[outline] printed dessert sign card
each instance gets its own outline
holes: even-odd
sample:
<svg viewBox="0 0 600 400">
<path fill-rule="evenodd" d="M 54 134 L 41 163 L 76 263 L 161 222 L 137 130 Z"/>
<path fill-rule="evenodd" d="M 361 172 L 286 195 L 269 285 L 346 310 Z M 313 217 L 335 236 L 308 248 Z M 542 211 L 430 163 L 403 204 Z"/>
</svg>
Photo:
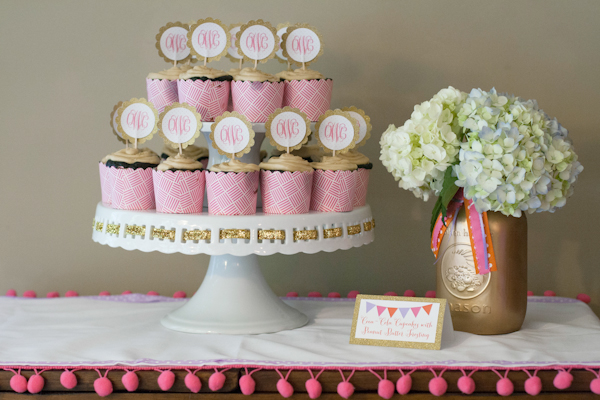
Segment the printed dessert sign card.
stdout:
<svg viewBox="0 0 600 400">
<path fill-rule="evenodd" d="M 175 65 L 179 62 L 183 62 L 191 59 L 190 49 L 187 44 L 188 25 L 180 22 L 169 23 L 161 28 L 156 36 L 156 47 L 158 50 L 159 56 L 163 57 L 166 62 L 171 62 Z"/>
<path fill-rule="evenodd" d="M 210 138 L 212 142 L 212 146 L 222 155 L 228 156 L 233 160 L 237 157 L 241 157 L 250 151 L 255 142 L 254 141 L 255 133 L 250 122 L 242 115 L 234 111 L 235 112 L 226 112 L 215 119 L 211 126 L 211 131 Z"/>
<path fill-rule="evenodd" d="M 357 120 L 352 117 L 350 113 L 338 109 L 330 110 L 320 116 L 315 128 L 319 145 L 327 151 L 331 151 L 334 157 L 336 153 L 343 153 L 355 147 L 359 136 L 359 129 Z"/>
<path fill-rule="evenodd" d="M 134 144 L 135 149 L 140 144 L 152 138 L 153 134 L 157 131 L 158 113 L 152 104 L 143 98 L 132 98 L 130 101 L 124 102 L 117 111 L 116 120 L 117 131 L 121 133 L 122 137 Z"/>
<path fill-rule="evenodd" d="M 201 115 L 197 113 L 195 108 L 187 104 L 182 104 L 176 102 L 166 108 L 160 115 L 158 126 L 160 130 L 159 134 L 163 139 L 167 145 L 180 149 L 178 154 L 182 154 L 182 149 L 192 144 L 200 134 L 200 130 L 202 126 Z"/>
<path fill-rule="evenodd" d="M 444 319 L 448 309 L 446 299 L 384 296 L 357 295 L 350 339 L 351 344 L 438 350 L 442 347 L 442 332 L 450 338 L 452 334 L 452 327 L 449 315 Z"/>
<path fill-rule="evenodd" d="M 288 153 L 292 150 L 296 150 L 301 148 L 303 144 L 306 144 L 311 133 L 310 126 L 310 122 L 306 114 L 297 109 L 287 106 L 282 109 L 279 109 L 268 117 L 266 124 L 265 122 L 266 136 L 270 139 L 270 143 L 279 150 L 284 151 Z"/>
</svg>

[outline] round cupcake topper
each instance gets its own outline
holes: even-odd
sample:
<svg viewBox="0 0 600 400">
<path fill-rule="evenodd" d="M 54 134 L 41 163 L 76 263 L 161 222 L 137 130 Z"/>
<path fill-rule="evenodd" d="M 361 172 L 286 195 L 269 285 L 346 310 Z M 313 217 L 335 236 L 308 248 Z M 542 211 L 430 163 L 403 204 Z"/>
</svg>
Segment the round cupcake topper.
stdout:
<svg viewBox="0 0 600 400">
<path fill-rule="evenodd" d="M 248 153 L 254 144 L 254 140 L 255 134 L 249 121 L 242 115 L 234 111 L 235 112 L 226 112 L 219 116 L 211 126 L 211 131 L 210 138 L 212 142 L 212 146 L 218 150 L 219 154 L 229 156 L 232 160 L 236 157 L 240 158 L 243 154 Z"/>
<path fill-rule="evenodd" d="M 127 141 L 123 136 L 121 132 L 117 129 L 117 124 L 116 120 L 117 116 L 117 112 L 124 102 L 120 101 L 114 106 L 112 111 L 110 115 L 111 125 L 111 127 L 113 132 L 116 136 L 118 140 L 127 146 L 128 142 Z"/>
<path fill-rule="evenodd" d="M 174 148 L 179 148 L 179 153 L 182 154 L 182 149 L 190 145 L 199 137 L 202 124 L 201 119 L 201 115 L 197 113 L 195 108 L 187 104 L 183 104 L 176 102 L 166 107 L 160 115 L 158 126 L 159 128 L 159 134 L 167 144 Z"/>
<path fill-rule="evenodd" d="M 300 66 L 304 67 L 314 61 L 323 54 L 322 37 L 315 28 L 307 24 L 297 24 L 287 28 L 286 33 L 282 37 L 283 56 L 290 62 Z"/>
<path fill-rule="evenodd" d="M 236 62 L 243 60 L 243 55 L 239 51 L 238 47 L 236 45 L 236 35 L 240 30 L 242 23 L 237 23 L 229 25 L 229 48 L 228 46 L 226 57 L 230 59 L 231 61 Z"/>
<path fill-rule="evenodd" d="M 242 53 L 245 61 L 255 61 L 255 67 L 258 61 L 264 63 L 269 59 L 274 57 L 278 47 L 277 33 L 270 23 L 260 19 L 255 21 L 251 21 L 241 26 L 240 30 L 236 35 L 236 46 Z"/>
<path fill-rule="evenodd" d="M 355 147 L 358 137 L 358 133 L 359 129 L 357 121 L 352 117 L 350 113 L 337 109 L 334 111 L 330 110 L 320 116 L 316 126 L 317 138 L 319 145 L 327 150 L 332 151 L 334 156 L 336 152 L 343 153 Z"/>
<path fill-rule="evenodd" d="M 229 43 L 227 29 L 219 19 L 207 18 L 199 20 L 191 26 L 187 36 L 187 44 L 190 48 L 192 53 L 196 55 L 199 59 L 204 59 L 204 63 L 219 60 L 222 56 L 226 54 Z"/>
<path fill-rule="evenodd" d="M 163 57 L 166 62 L 172 62 L 175 64 L 178 62 L 183 62 L 191 59 L 190 49 L 187 44 L 188 24 L 184 24 L 180 22 L 170 23 L 160 28 L 159 32 L 156 36 L 156 47 L 158 50 L 159 56 Z"/>
<path fill-rule="evenodd" d="M 132 98 L 130 101 L 124 102 L 117 112 L 116 123 L 117 128 L 122 134 L 124 138 L 135 145 L 135 148 L 139 144 L 151 139 L 153 135 L 157 130 L 158 112 L 150 102 L 143 98 Z"/>
<path fill-rule="evenodd" d="M 284 23 L 282 23 L 278 24 L 276 29 L 277 29 L 276 33 L 279 38 L 279 48 L 276 52 L 276 58 L 279 62 L 290 65 L 287 58 L 283 55 L 282 38 L 283 34 L 286 33 L 287 29 L 291 24 L 288 22 Z"/>
<path fill-rule="evenodd" d="M 340 109 L 349 113 L 355 120 L 356 118 L 359 128 L 359 136 L 357 140 L 356 147 L 363 146 L 370 137 L 371 135 L 372 126 L 370 122 L 370 117 L 366 115 L 362 109 L 357 109 L 355 106 Z"/>
<path fill-rule="evenodd" d="M 297 109 L 287 106 L 282 109 L 277 110 L 269 116 L 265 124 L 266 136 L 270 138 L 270 143 L 279 150 L 289 152 L 292 150 L 296 150 L 301 148 L 303 144 L 306 144 L 311 133 L 310 126 L 310 122 L 306 114 Z"/>
</svg>

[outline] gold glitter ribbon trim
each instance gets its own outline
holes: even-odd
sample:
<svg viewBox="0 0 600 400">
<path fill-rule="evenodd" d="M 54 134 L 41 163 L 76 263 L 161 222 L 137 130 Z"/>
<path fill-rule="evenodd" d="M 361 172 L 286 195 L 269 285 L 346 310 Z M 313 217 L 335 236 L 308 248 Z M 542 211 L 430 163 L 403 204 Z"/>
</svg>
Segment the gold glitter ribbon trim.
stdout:
<svg viewBox="0 0 600 400">
<path fill-rule="evenodd" d="M 102 232 L 104 225 L 102 222 L 96 222 L 95 225 L 95 230 L 98 232 Z M 117 232 L 118 234 L 118 229 Z"/>
<path fill-rule="evenodd" d="M 317 240 L 318 238 L 318 231 L 316 230 L 301 230 L 299 231 L 295 231 L 293 237 L 294 241 L 305 240 Z"/>
<path fill-rule="evenodd" d="M 334 228 L 324 229 L 323 231 L 323 235 L 325 239 L 332 238 L 340 237 L 343 235 L 343 231 L 341 227 L 337 227 L 339 228 Z"/>
<path fill-rule="evenodd" d="M 224 230 L 220 230 L 220 236 L 219 234 L 220 239 L 250 239 L 250 230 L 248 229 L 222 229 Z"/>
<path fill-rule="evenodd" d="M 369 231 L 373 228 L 372 223 L 371 221 L 367 222 L 363 223 L 364 227 L 365 232 Z"/>
<path fill-rule="evenodd" d="M 144 226 L 131 225 L 127 225 L 125 230 L 125 234 L 128 235 L 134 235 L 144 236 L 146 231 L 146 227 Z"/>
<path fill-rule="evenodd" d="M 192 230 L 190 231 L 185 231 L 183 234 L 183 240 L 186 241 L 194 241 L 205 240 L 210 241 L 211 239 L 211 231 L 209 230 Z"/>
<path fill-rule="evenodd" d="M 285 234 L 285 230 L 259 230 L 258 233 L 258 239 L 261 240 L 285 240 L 286 235 Z"/>
<path fill-rule="evenodd" d="M 120 224 L 107 224 L 106 229 L 106 233 L 109 234 L 114 234 L 118 235 L 119 233 L 120 228 Z"/>
<path fill-rule="evenodd" d="M 353 235 L 362 233 L 361 232 L 361 228 L 360 224 L 356 225 L 350 226 L 347 227 L 348 235 Z"/>
<path fill-rule="evenodd" d="M 152 237 L 160 239 L 168 239 L 172 241 L 176 240 L 175 239 L 175 235 L 176 231 L 174 230 L 160 229 L 154 228 L 152 231 Z"/>
<path fill-rule="evenodd" d="M 372 228 L 375 228 L 375 221 L 373 218 L 372 223 Z"/>
</svg>

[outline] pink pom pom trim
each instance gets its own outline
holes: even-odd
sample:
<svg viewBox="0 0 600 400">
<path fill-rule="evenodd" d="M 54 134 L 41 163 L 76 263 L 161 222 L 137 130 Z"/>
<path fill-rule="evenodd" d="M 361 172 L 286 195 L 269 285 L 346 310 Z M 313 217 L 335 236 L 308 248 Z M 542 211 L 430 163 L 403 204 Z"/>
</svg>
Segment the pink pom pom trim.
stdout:
<svg viewBox="0 0 600 400">
<path fill-rule="evenodd" d="M 394 383 L 387 379 L 387 369 L 384 369 L 384 376 L 383 378 L 377 373 L 369 368 L 370 372 L 379 378 L 380 382 L 378 384 L 378 395 L 386 400 L 391 398 L 394 395 L 395 387 Z"/>
<path fill-rule="evenodd" d="M 347 298 L 356 298 L 359 293 L 360 295 L 360 292 L 356 290 L 355 290 L 348 292 Z"/>
<path fill-rule="evenodd" d="M 152 296 L 159 296 L 159 293 L 155 291 L 149 291 L 147 294 L 147 295 Z"/>
<path fill-rule="evenodd" d="M 108 291 L 101 291 L 99 294 L 99 296 L 110 296 L 110 292 Z"/>
<path fill-rule="evenodd" d="M 201 390 L 202 384 L 198 376 L 194 374 L 199 370 L 192 371 L 188 369 L 185 370 L 189 372 L 188 373 L 184 379 L 185 386 L 193 393 L 197 393 Z"/>
<path fill-rule="evenodd" d="M 127 371 L 123 376 L 121 380 L 121 381 L 125 388 L 128 392 L 133 392 L 137 390 L 139 386 L 139 379 L 137 375 L 134 371 Z"/>
<path fill-rule="evenodd" d="M 128 290 L 124 291 L 123 290 L 122 295 L 127 295 L 132 294 L 132 291 Z"/>
<path fill-rule="evenodd" d="M 337 292 L 330 292 L 328 295 L 329 298 L 341 298 L 341 294 Z"/>
<path fill-rule="evenodd" d="M 186 292 L 182 291 L 178 291 L 173 294 L 173 298 L 186 298 L 187 296 Z"/>
<path fill-rule="evenodd" d="M 440 372 L 437 376 L 435 370 L 430 369 L 434 376 L 429 382 L 428 386 L 430 393 L 436 396 L 441 396 L 445 394 L 447 390 L 448 386 L 447 382 L 442 376 L 445 371 L 445 369 Z"/>
<path fill-rule="evenodd" d="M 321 293 L 317 291 L 313 291 L 308 293 L 308 297 L 323 297 Z"/>
<path fill-rule="evenodd" d="M 589 368 L 586 368 L 586 370 L 592 373 L 593 373 L 596 378 L 591 381 L 590 384 L 590 389 L 592 393 L 600 395 L 600 370 L 597 372 Z"/>
<path fill-rule="evenodd" d="M 579 293 L 576 298 L 581 301 L 587 304 L 589 304 L 591 301 L 591 299 L 589 295 L 583 293 Z"/>
<path fill-rule="evenodd" d="M 461 392 L 468 395 L 473 394 L 476 388 L 476 386 L 474 380 L 473 381 L 472 376 L 475 371 L 475 370 L 471 371 L 468 375 L 464 370 L 461 369 L 463 376 L 458 379 L 457 384 L 458 387 Z"/>
<path fill-rule="evenodd" d="M 17 292 L 13 289 L 9 289 L 8 291 L 7 289 L 6 296 L 9 297 L 15 297 L 17 296 Z"/>
<path fill-rule="evenodd" d="M 276 371 L 279 374 L 280 378 L 277 383 L 276 387 L 281 396 L 285 398 L 288 398 L 292 396 L 294 392 L 294 390 L 292 386 L 287 380 L 292 370 L 288 371 L 285 377 L 283 375 L 277 368 Z"/>
<path fill-rule="evenodd" d="M 70 371 L 66 369 L 62 372 L 60 377 L 60 381 L 61 385 L 67 389 L 72 389 L 76 387 L 78 382 L 77 383 L 77 378 L 75 374 L 71 371 Z"/>
<path fill-rule="evenodd" d="M 404 297 L 416 297 L 416 294 L 414 290 L 406 290 L 404 293 Z"/>
<path fill-rule="evenodd" d="M 496 373 L 500 378 L 496 384 L 496 389 L 497 393 L 501 396 L 510 396 L 514 391 L 514 385 L 507 376 L 510 370 L 506 370 L 504 376 L 503 376 L 497 371 L 493 369 L 492 371 Z"/>
<path fill-rule="evenodd" d="M 11 389 L 17 393 L 25 393 L 27 390 L 27 378 L 24 376 L 20 375 L 20 370 L 19 368 L 18 372 L 12 371 L 16 374 L 11 377 L 10 381 L 10 385 Z"/>
<path fill-rule="evenodd" d="M 384 293 L 384 296 L 398 296 L 398 294 L 397 293 L 393 291 L 389 291 L 389 292 Z"/>
<path fill-rule="evenodd" d="M 544 296 L 552 297 L 557 295 L 556 294 L 555 292 L 551 290 L 548 290 L 544 292 Z"/>
<path fill-rule="evenodd" d="M 54 291 L 52 292 L 48 292 L 46 296 L 48 298 L 56 298 L 60 297 L 60 296 L 59 292 Z"/>
<path fill-rule="evenodd" d="M 322 393 L 322 386 L 318 380 L 318 379 L 324 370 L 322 370 L 315 376 L 312 371 L 313 370 L 307 369 L 312 379 L 306 380 L 305 387 L 310 398 L 315 399 L 319 397 Z"/>
<path fill-rule="evenodd" d="M 352 377 L 354 374 L 355 370 L 352 370 L 352 371 L 348 377 L 349 378 L 345 378 L 343 372 L 340 368 L 339 371 L 342 378 L 342 382 L 339 383 L 337 387 L 337 393 L 342 397 L 346 399 L 348 399 L 353 394 L 355 389 L 352 383 L 348 382 Z"/>
<path fill-rule="evenodd" d="M 69 290 L 65 293 L 65 297 L 75 297 L 79 296 L 78 292 L 73 290 Z"/>
<path fill-rule="evenodd" d="M 399 394 L 404 395 L 408 394 L 410 391 L 412 387 L 412 378 L 410 375 L 416 370 L 413 370 L 405 374 L 403 370 L 399 368 L 399 371 L 402 375 L 398 380 L 396 384 L 396 389 Z"/>
<path fill-rule="evenodd" d="M 260 369 L 256 369 L 250 372 L 249 373 L 248 368 L 245 368 L 245 370 L 246 374 L 240 377 L 239 382 L 240 389 L 243 394 L 246 395 L 251 395 L 254 393 L 256 384 L 254 380 L 251 376 L 252 374 Z"/>
<path fill-rule="evenodd" d="M 222 373 L 224 372 L 230 369 L 231 368 L 224 369 L 220 371 L 216 368 L 215 367 L 215 372 L 210 376 L 208 384 L 210 390 L 215 391 L 222 389 L 226 380 L 226 376 Z"/>
<path fill-rule="evenodd" d="M 37 297 L 37 293 L 35 291 L 31 290 L 28 290 L 23 293 L 23 297 L 30 298 L 35 298 Z"/>
<path fill-rule="evenodd" d="M 100 376 L 100 377 L 95 380 L 93 385 L 96 393 L 101 397 L 105 397 L 109 395 L 113 392 L 113 386 L 111 381 L 107 377 L 108 369 L 103 377 L 100 372 L 97 368 L 96 370 Z"/>
<path fill-rule="evenodd" d="M 534 292 L 532 291 L 527 291 L 527 296 L 534 296 Z"/>
<path fill-rule="evenodd" d="M 570 369 L 567 371 L 563 369 L 558 372 L 553 381 L 554 386 L 558 389 L 562 390 L 566 389 L 570 387 L 573 380 L 573 377 L 571 373 L 570 374 Z"/>
<path fill-rule="evenodd" d="M 436 291 L 432 290 L 428 291 L 427 291 L 425 295 L 426 298 L 436 298 Z"/>
<path fill-rule="evenodd" d="M 286 295 L 286 297 L 297 297 L 299 296 L 298 292 L 288 292 Z"/>
<path fill-rule="evenodd" d="M 44 378 L 35 370 L 35 375 L 32 375 L 29 379 L 27 383 L 27 389 L 30 393 L 35 394 L 36 394 L 41 392 L 44 386 L 45 382 Z"/>
</svg>

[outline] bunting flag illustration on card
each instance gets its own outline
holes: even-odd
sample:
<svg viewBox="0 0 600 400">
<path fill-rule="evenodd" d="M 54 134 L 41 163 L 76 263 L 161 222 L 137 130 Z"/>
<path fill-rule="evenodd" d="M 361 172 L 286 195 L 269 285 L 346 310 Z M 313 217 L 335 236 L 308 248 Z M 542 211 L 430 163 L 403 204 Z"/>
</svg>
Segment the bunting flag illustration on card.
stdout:
<svg viewBox="0 0 600 400">
<path fill-rule="evenodd" d="M 430 313 L 432 308 L 432 304 L 428 304 L 423 306 L 407 308 L 403 308 L 387 307 L 377 305 L 371 302 L 366 301 L 366 311 L 368 314 L 371 310 L 375 309 L 379 317 L 387 313 L 391 318 L 397 312 L 399 312 L 402 318 L 406 318 L 410 311 L 413 316 L 417 317 L 422 309 L 428 316 Z"/>
</svg>

